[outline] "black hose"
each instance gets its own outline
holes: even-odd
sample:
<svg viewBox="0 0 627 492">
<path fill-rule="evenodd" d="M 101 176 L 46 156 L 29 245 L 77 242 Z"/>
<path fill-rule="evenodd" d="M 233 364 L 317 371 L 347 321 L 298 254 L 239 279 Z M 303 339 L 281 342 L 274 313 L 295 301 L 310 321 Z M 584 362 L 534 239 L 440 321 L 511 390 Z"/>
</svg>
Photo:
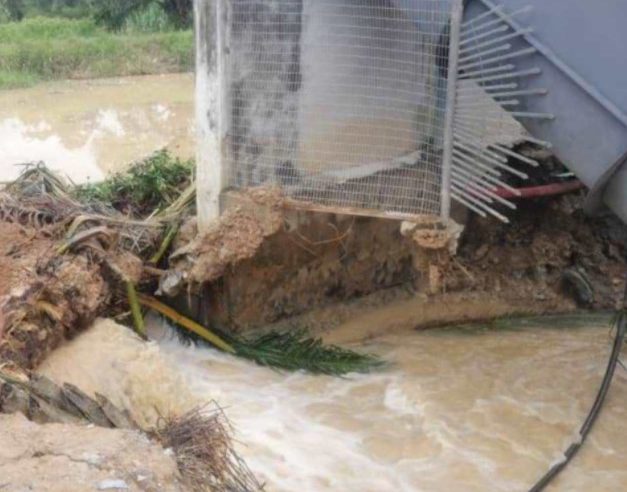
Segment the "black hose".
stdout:
<svg viewBox="0 0 627 492">
<path fill-rule="evenodd" d="M 616 334 L 612 350 L 604 378 L 594 403 L 588 415 L 579 432 L 580 438 L 578 441 L 570 445 L 564 454 L 564 460 L 551 467 L 545 475 L 531 488 L 529 492 L 539 492 L 544 490 L 571 461 L 583 445 L 596 420 L 599 415 L 608 392 L 612 381 L 616 366 L 618 362 L 627 329 L 627 285 L 626 283 L 623 305 L 616 322 Z"/>
</svg>

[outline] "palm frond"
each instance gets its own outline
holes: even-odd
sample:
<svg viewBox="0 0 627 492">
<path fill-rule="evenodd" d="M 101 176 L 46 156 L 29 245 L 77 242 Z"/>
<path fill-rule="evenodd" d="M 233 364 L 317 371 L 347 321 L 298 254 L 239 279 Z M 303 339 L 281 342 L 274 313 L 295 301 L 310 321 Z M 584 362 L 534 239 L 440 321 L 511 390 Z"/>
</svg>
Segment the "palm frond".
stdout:
<svg viewBox="0 0 627 492">
<path fill-rule="evenodd" d="M 177 328 L 184 331 L 184 339 L 208 344 L 224 352 L 250 360 L 260 365 L 282 370 L 295 371 L 301 370 L 314 374 L 322 374 L 340 376 L 352 373 L 366 373 L 384 367 L 385 363 L 374 355 L 360 353 L 333 345 L 325 345 L 321 339 L 309 336 L 307 330 L 296 330 L 288 332 L 272 332 L 253 338 L 234 335 L 218 329 L 209 329 L 182 315 L 156 299 L 146 295 L 139 295 L 138 299 L 141 304 L 164 316 Z"/>
<path fill-rule="evenodd" d="M 380 369 L 384 366 L 384 362 L 376 356 L 369 354 L 364 354 L 333 345 L 325 345 L 321 339 L 309 336 L 307 330 L 298 330 L 290 332 L 273 332 L 254 338 L 236 338 L 231 341 L 238 355 L 253 361 L 260 365 L 291 371 L 303 370 L 313 374 L 322 374 L 339 376 L 351 373 L 365 373 Z"/>
</svg>

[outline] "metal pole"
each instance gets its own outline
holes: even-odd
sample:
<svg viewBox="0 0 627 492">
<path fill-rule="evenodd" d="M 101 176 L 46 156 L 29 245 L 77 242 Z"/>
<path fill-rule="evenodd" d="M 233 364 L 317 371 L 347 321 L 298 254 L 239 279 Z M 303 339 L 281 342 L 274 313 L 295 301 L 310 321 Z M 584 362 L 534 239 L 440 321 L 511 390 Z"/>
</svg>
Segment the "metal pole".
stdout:
<svg viewBox="0 0 627 492">
<path fill-rule="evenodd" d="M 463 0 L 454 0 L 452 6 L 450 26 L 449 47 L 449 54 L 447 78 L 447 92 L 444 127 L 441 201 L 441 220 L 446 223 L 450 219 L 451 199 L 451 183 L 453 156 L 455 109 L 457 92 L 458 64 L 459 57 L 461 26 L 463 11 Z"/>
</svg>

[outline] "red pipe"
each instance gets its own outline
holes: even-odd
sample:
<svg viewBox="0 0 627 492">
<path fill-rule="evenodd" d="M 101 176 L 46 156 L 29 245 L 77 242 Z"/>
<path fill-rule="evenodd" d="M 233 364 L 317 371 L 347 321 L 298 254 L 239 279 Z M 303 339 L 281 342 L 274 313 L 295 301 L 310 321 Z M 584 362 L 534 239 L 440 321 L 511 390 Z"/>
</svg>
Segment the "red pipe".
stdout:
<svg viewBox="0 0 627 492">
<path fill-rule="evenodd" d="M 569 181 L 538 186 L 521 188 L 516 189 L 520 193 L 513 193 L 511 190 L 503 188 L 498 188 L 495 192 L 499 197 L 508 199 L 519 198 L 531 198 L 551 196 L 568 193 L 579 190 L 586 186 L 579 180 L 572 180 Z"/>
</svg>

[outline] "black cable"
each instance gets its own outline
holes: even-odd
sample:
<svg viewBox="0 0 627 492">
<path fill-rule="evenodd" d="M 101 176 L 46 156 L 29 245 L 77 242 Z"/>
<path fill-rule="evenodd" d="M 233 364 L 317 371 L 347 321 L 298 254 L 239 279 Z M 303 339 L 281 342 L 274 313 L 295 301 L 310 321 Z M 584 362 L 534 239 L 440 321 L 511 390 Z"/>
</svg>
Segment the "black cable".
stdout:
<svg viewBox="0 0 627 492">
<path fill-rule="evenodd" d="M 627 327 L 627 284 L 626 282 L 623 304 L 616 323 L 616 334 L 612 350 L 604 378 L 594 403 L 588 415 L 579 432 L 580 437 L 579 441 L 570 445 L 564 454 L 565 459 L 551 467 L 545 475 L 531 488 L 529 492 L 542 492 L 570 462 L 583 445 L 596 420 L 599 415 L 611 384 L 615 370 L 623 344 Z"/>
</svg>

